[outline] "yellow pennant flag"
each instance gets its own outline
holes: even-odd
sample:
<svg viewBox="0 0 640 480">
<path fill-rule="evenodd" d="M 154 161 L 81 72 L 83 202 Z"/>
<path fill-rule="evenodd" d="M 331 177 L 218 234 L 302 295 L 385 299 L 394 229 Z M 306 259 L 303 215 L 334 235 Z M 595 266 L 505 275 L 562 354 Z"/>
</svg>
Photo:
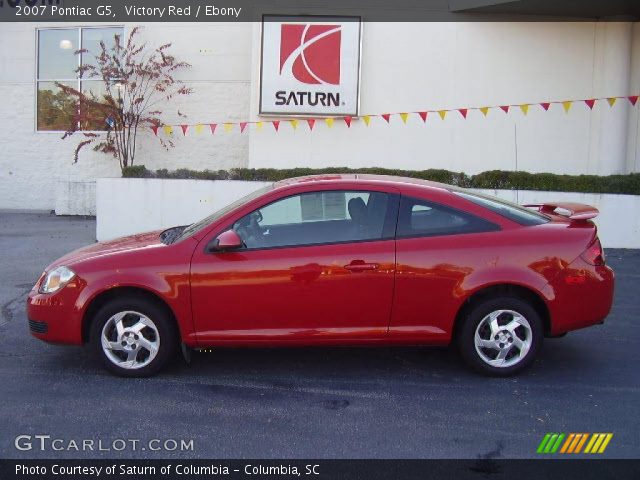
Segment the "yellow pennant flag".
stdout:
<svg viewBox="0 0 640 480">
<path fill-rule="evenodd" d="M 529 104 L 524 104 L 520 105 L 520 107 L 521 110 L 524 115 L 527 115 L 529 108 Z"/>
<path fill-rule="evenodd" d="M 407 113 L 401 113 L 399 114 L 404 124 L 406 125 L 409 114 Z"/>
<path fill-rule="evenodd" d="M 166 135 L 172 135 L 173 133 L 173 127 L 168 125 L 165 125 L 163 128 L 164 131 Z"/>
<path fill-rule="evenodd" d="M 334 119 L 332 118 L 327 118 L 326 117 L 325 122 L 329 128 L 333 128 L 332 127 L 334 123 Z"/>
<path fill-rule="evenodd" d="M 369 115 L 364 115 L 363 117 L 364 123 L 365 121 L 366 126 L 369 126 L 371 118 Z"/>
<path fill-rule="evenodd" d="M 617 100 L 617 98 L 615 97 L 609 97 L 611 98 L 607 98 L 607 102 L 609 103 L 610 107 L 613 107 Z"/>
<path fill-rule="evenodd" d="M 258 121 L 257 123 L 256 121 L 256 130 L 262 130 L 263 126 L 263 122 L 262 121 Z"/>
<path fill-rule="evenodd" d="M 226 132 L 230 132 L 233 128 L 233 123 L 224 123 L 223 127 Z"/>
<path fill-rule="evenodd" d="M 563 107 L 566 113 L 568 113 L 572 105 L 572 102 L 570 101 L 566 101 L 562 102 Z"/>
<path fill-rule="evenodd" d="M 298 125 L 298 120 L 294 119 L 290 120 L 290 122 L 293 129 L 296 130 Z"/>
<path fill-rule="evenodd" d="M 439 110 L 438 113 L 441 119 L 444 120 L 446 116 L 447 112 L 447 110 Z"/>
<path fill-rule="evenodd" d="M 204 125 L 202 124 L 197 124 L 194 128 L 196 135 L 198 135 L 202 133 L 204 129 Z"/>
<path fill-rule="evenodd" d="M 487 116 L 489 109 L 489 107 L 481 107 L 480 110 L 485 117 Z"/>
</svg>

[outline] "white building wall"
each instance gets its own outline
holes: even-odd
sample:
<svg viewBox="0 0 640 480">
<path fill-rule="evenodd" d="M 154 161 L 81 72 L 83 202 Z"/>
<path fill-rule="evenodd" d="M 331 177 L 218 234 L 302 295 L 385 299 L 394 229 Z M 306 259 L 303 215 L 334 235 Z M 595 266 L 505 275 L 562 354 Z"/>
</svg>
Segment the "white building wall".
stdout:
<svg viewBox="0 0 640 480">
<path fill-rule="evenodd" d="M 35 111 L 36 28 L 48 26 L 29 23 L 5 23 L 0 30 L 0 130 L 3 136 L 0 140 L 0 208 L 19 209 L 60 209 L 60 213 L 95 213 L 95 197 L 86 197 L 88 202 L 80 204 L 68 195 L 90 191 L 91 187 L 82 185 L 101 177 L 120 177 L 117 160 L 86 150 L 82 152 L 78 163 L 73 164 L 73 151 L 80 138 L 61 141 L 61 133 L 35 132 Z M 180 77 L 184 81 L 195 93 L 166 108 L 163 117 L 167 123 L 194 123 L 221 120 L 241 120 L 249 115 L 250 93 L 252 25 L 245 23 L 195 24 L 183 23 L 142 23 L 144 37 L 152 47 L 169 42 L 173 43 L 172 51 L 177 58 L 190 63 L 194 66 Z M 183 138 L 181 133 L 174 138 L 176 148 L 166 152 L 150 132 L 142 132 L 136 162 L 152 169 L 163 168 L 224 169 L 248 165 L 248 137 L 236 135 L 221 135 Z M 189 117 L 181 121 L 176 113 L 178 109 Z M 74 24 L 55 24 L 56 27 L 80 25 Z M 125 24 L 127 30 L 135 24 Z M 56 192 L 64 197 L 56 199 Z"/>
<path fill-rule="evenodd" d="M 638 28 L 630 23 L 477 23 L 365 23 L 363 31 L 361 114 L 373 114 L 488 106 L 621 95 L 629 94 L 632 43 L 638 44 Z M 443 168 L 471 173 L 494 169 L 573 174 L 600 174 L 627 173 L 632 168 L 627 159 L 627 124 L 631 109 L 627 101 L 619 101 L 612 110 L 606 102 L 599 102 L 592 113 L 584 103 L 576 103 L 567 115 L 559 104 L 544 112 L 539 105 L 532 105 L 526 118 L 517 108 L 507 115 L 500 110 L 491 110 L 485 119 L 479 111 L 470 112 L 466 120 L 457 112 L 450 112 L 444 122 L 434 113 L 424 125 L 416 114 L 404 127 L 399 117 L 392 117 L 390 126 L 378 118 L 367 128 L 362 121 L 354 121 L 350 130 L 339 120 L 331 130 L 320 124 L 310 133 L 304 124 L 295 131 L 284 124 L 277 135 L 272 129 L 251 133 L 249 165 L 253 167 L 336 166 L 366 167 L 371 166 L 411 169 Z M 253 84 L 259 84 L 260 26 L 254 27 L 253 65 Z M 258 119 L 258 88 L 252 90 L 251 114 Z"/>
<path fill-rule="evenodd" d="M 547 113 L 534 104 L 525 118 L 518 109 L 508 115 L 493 109 L 486 119 L 476 110 L 465 120 L 456 112 L 450 112 L 445 121 L 432 114 L 425 125 L 414 115 L 405 127 L 396 116 L 389 125 L 376 118 L 367 129 L 362 120 L 354 120 L 351 130 L 338 120 L 331 131 L 320 121 L 311 134 L 303 122 L 295 132 L 285 123 L 277 134 L 268 124 L 262 131 L 235 132 L 183 137 L 178 130 L 175 137 L 176 148 L 166 152 L 149 131 L 142 134 L 136 163 L 152 168 L 224 169 L 244 166 L 277 168 L 338 166 L 418 169 L 441 168 L 471 173 L 494 169 L 575 174 L 608 174 L 640 171 L 639 107 L 631 108 L 628 101 L 619 101 L 612 110 L 602 101 L 591 113 L 584 104 L 575 104 L 568 115 L 557 104 Z M 639 93 L 640 89 L 640 23 L 475 23 L 365 23 L 363 33 L 361 113 L 368 114 L 556 100 Z M 35 106 L 36 28 L 43 25 L 28 23 L 7 24 L 0 29 L 0 146 L 0 208 L 55 210 L 64 214 L 95 213 L 91 184 L 98 177 L 120 177 L 117 161 L 85 149 L 76 165 L 71 162 L 77 139 L 62 141 L 59 133 L 35 132 Z M 166 123 L 200 123 L 269 119 L 258 116 L 260 48 L 260 24 L 243 23 L 142 23 L 143 34 L 152 46 L 171 41 L 174 55 L 194 65 L 182 78 L 196 92 L 165 110 Z M 174 114 L 178 109 L 189 117 L 184 121 Z"/>
</svg>

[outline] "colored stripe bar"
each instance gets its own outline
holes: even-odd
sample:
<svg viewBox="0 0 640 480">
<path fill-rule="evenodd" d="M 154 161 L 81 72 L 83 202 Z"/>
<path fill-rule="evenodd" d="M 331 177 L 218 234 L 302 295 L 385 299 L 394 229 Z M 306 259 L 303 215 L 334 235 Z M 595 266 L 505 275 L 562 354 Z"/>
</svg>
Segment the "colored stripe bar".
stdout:
<svg viewBox="0 0 640 480">
<path fill-rule="evenodd" d="M 579 442 L 575 448 L 574 452 L 571 452 L 576 454 L 580 453 L 586 441 L 590 434 L 584 433 L 582 435 L 581 433 L 581 438 Z"/>
<path fill-rule="evenodd" d="M 555 433 L 551 435 L 551 436 L 545 447 L 544 452 L 545 454 L 550 453 L 551 453 L 551 450 L 554 445 L 557 438 L 558 438 L 558 434 Z"/>
<path fill-rule="evenodd" d="M 539 446 L 536 452 L 540 454 L 544 452 L 544 449 L 546 445 L 551 437 L 551 433 L 547 433 L 544 437 Z"/>
<path fill-rule="evenodd" d="M 608 433 L 605 438 L 598 452 L 599 453 L 603 453 L 611 440 L 613 435 L 612 433 Z"/>
<path fill-rule="evenodd" d="M 575 433 L 570 433 L 561 449 L 560 453 L 564 454 L 565 453 L 566 453 L 569 447 L 573 441 L 576 435 Z"/>
<path fill-rule="evenodd" d="M 565 437 L 565 433 L 561 433 L 558 437 L 555 443 L 551 449 L 551 452 L 549 453 L 556 453 L 560 446 L 562 442 Z"/>
<path fill-rule="evenodd" d="M 584 453 L 591 453 L 591 450 L 594 445 L 596 442 L 599 436 L 599 434 L 592 434 L 590 439 L 584 451 Z"/>
</svg>

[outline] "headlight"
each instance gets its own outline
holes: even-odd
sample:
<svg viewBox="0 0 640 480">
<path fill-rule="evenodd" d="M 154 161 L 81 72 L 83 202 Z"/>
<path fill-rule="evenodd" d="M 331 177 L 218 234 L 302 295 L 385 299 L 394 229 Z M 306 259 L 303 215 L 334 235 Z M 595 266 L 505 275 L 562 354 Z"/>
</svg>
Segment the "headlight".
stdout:
<svg viewBox="0 0 640 480">
<path fill-rule="evenodd" d="M 39 288 L 39 293 L 53 293 L 61 289 L 75 277 L 75 272 L 64 266 L 60 266 L 47 273 Z"/>
</svg>

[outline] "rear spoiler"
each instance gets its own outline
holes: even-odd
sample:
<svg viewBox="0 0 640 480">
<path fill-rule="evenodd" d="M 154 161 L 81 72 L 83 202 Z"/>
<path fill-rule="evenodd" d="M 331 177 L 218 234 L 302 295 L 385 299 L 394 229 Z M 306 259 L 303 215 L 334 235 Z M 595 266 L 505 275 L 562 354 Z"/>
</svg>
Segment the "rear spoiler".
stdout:
<svg viewBox="0 0 640 480">
<path fill-rule="evenodd" d="M 528 204 L 523 206 L 530 208 L 535 208 L 542 213 L 564 216 L 572 220 L 586 220 L 594 218 L 599 215 L 599 210 L 597 208 L 587 205 L 578 203 L 566 202 L 553 202 L 555 203 Z M 562 210 L 559 212 L 555 210 Z"/>
</svg>

